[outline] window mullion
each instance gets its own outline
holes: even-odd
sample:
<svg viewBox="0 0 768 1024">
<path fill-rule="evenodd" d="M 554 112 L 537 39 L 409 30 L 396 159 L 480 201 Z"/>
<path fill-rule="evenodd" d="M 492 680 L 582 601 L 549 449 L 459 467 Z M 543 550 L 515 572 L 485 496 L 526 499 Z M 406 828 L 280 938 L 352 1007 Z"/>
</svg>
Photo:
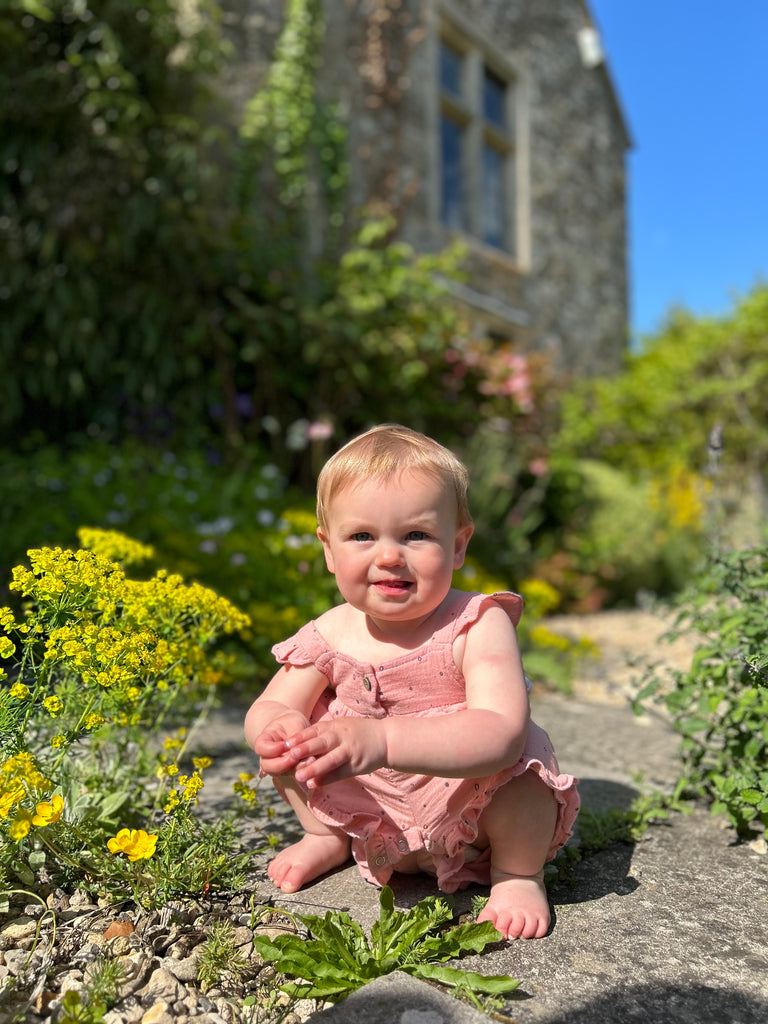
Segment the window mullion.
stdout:
<svg viewBox="0 0 768 1024">
<path fill-rule="evenodd" d="M 475 50 L 470 50 L 465 56 L 465 100 L 470 116 L 465 133 L 466 198 L 467 224 L 468 231 L 475 236 L 479 234 L 482 222 L 482 158 L 483 136 L 482 106 L 483 100 L 483 62 L 481 54 Z"/>
</svg>

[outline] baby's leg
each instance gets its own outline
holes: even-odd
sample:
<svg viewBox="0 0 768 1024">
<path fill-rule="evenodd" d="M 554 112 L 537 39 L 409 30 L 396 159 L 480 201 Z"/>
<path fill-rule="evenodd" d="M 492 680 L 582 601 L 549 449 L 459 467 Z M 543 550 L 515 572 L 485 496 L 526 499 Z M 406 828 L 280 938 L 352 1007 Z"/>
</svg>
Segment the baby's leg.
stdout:
<svg viewBox="0 0 768 1024">
<path fill-rule="evenodd" d="M 291 775 L 272 777 L 276 789 L 292 807 L 306 834 L 300 841 L 283 850 L 268 864 L 267 872 L 272 881 L 285 893 L 293 893 L 323 873 L 341 865 L 349 859 L 351 842 L 349 837 L 339 829 L 328 827 L 317 819 L 307 805 L 307 796 Z"/>
<path fill-rule="evenodd" d="M 546 934 L 550 921 L 549 905 L 543 880 L 543 868 L 556 826 L 557 806 L 554 795 L 547 785 L 532 771 L 528 771 L 512 779 L 498 790 L 479 819 L 480 831 L 475 845 L 491 847 L 491 892 L 489 901 L 479 916 L 478 921 L 490 920 L 505 938 L 539 938 Z"/>
</svg>

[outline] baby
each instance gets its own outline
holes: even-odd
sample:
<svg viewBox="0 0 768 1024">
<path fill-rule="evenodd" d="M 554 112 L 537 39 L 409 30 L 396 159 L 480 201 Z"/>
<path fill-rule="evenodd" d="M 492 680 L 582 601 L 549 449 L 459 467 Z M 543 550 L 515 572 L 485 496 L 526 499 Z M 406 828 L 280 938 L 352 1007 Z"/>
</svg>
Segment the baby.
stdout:
<svg viewBox="0 0 768 1024">
<path fill-rule="evenodd" d="M 480 915 L 507 938 L 544 936 L 551 921 L 542 868 L 568 838 L 579 807 L 575 778 L 560 773 L 548 736 L 530 720 L 527 680 L 521 664 L 515 631 L 523 600 L 513 592 L 488 595 L 453 590 L 452 575 L 462 565 L 473 527 L 467 504 L 467 471 L 453 454 L 433 440 L 404 427 L 383 424 L 352 440 L 328 461 L 318 478 L 318 535 L 343 601 L 272 649 L 281 667 L 248 712 L 245 725 L 246 739 L 298 817 L 306 835 L 270 862 L 268 876 L 288 894 L 353 856 L 364 878 L 384 886 L 394 872 L 430 872 L 445 893 L 475 882 L 491 886 L 489 901 Z"/>
</svg>

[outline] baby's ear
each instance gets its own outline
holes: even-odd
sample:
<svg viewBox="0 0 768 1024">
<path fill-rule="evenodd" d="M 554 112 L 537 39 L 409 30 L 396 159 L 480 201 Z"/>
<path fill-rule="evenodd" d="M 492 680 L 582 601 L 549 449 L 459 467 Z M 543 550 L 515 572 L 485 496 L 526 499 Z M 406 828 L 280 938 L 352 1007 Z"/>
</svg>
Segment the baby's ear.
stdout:
<svg viewBox="0 0 768 1024">
<path fill-rule="evenodd" d="M 470 539 L 474 531 L 474 525 L 468 524 L 457 531 L 455 539 L 454 552 L 454 569 L 459 569 L 463 566 L 467 548 Z"/>
<path fill-rule="evenodd" d="M 335 569 L 329 541 L 327 535 L 321 527 L 318 527 L 317 531 L 317 535 L 323 546 L 326 564 L 328 571 L 335 575 Z"/>
</svg>

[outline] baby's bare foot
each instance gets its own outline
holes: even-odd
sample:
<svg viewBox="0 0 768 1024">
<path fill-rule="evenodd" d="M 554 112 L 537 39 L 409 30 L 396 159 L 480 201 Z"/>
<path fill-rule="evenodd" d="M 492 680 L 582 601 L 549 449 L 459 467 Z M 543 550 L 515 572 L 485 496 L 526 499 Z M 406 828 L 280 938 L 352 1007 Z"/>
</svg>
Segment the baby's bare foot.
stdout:
<svg viewBox="0 0 768 1024">
<path fill-rule="evenodd" d="M 540 938 L 546 934 L 550 923 L 550 911 L 543 879 L 543 871 L 531 876 L 509 874 L 491 869 L 491 892 L 489 900 L 478 917 L 478 922 L 490 920 L 503 937 L 508 939 L 525 938 Z"/>
<path fill-rule="evenodd" d="M 347 836 L 335 835 L 318 835 L 307 833 L 301 840 L 282 851 L 268 864 L 267 871 L 269 878 L 285 893 L 294 893 L 306 884 L 325 872 L 344 863 L 350 856 L 350 841 Z"/>
</svg>

